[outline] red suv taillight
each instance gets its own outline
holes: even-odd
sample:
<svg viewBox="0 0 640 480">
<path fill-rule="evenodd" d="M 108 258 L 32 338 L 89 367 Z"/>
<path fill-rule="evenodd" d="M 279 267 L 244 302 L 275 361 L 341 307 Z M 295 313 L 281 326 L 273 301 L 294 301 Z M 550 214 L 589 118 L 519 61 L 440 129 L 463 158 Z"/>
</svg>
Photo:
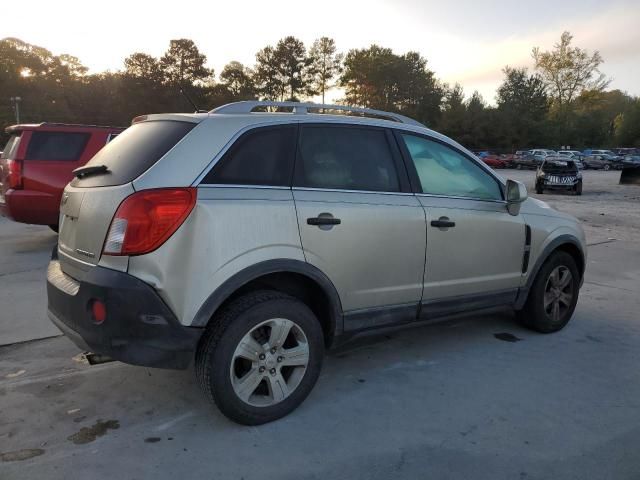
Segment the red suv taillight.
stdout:
<svg viewBox="0 0 640 480">
<path fill-rule="evenodd" d="M 195 205 L 197 197 L 197 188 L 166 188 L 141 191 L 133 194 L 123 201 L 116 212 L 110 226 L 102 254 L 109 255 L 139 255 L 148 253 L 160 247 L 181 225 L 191 212 Z"/>
<path fill-rule="evenodd" d="M 22 162 L 18 160 L 8 159 L 6 161 L 5 159 L 7 171 L 6 180 L 8 188 L 13 189 L 22 189 Z"/>
</svg>

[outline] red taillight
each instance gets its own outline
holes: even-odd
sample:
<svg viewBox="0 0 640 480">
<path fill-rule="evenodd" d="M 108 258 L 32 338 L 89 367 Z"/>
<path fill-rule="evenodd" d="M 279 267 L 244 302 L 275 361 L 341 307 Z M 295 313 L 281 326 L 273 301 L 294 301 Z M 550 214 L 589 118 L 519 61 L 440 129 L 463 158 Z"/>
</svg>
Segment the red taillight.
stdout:
<svg viewBox="0 0 640 480">
<path fill-rule="evenodd" d="M 95 324 L 99 325 L 103 323 L 106 319 L 107 314 L 106 306 L 102 301 L 94 299 L 91 303 L 92 318 Z"/>
<path fill-rule="evenodd" d="M 148 253 L 160 247 L 180 226 L 189 215 L 196 203 L 197 193 L 196 188 L 167 188 L 163 189 L 146 190 L 135 193 L 125 199 L 119 207 L 112 221 L 103 250 L 103 254 L 110 255 L 139 255 Z"/>
<path fill-rule="evenodd" d="M 6 159 L 7 174 L 6 178 L 7 180 L 8 188 L 15 189 L 22 189 L 22 162 L 18 160 Z"/>
</svg>

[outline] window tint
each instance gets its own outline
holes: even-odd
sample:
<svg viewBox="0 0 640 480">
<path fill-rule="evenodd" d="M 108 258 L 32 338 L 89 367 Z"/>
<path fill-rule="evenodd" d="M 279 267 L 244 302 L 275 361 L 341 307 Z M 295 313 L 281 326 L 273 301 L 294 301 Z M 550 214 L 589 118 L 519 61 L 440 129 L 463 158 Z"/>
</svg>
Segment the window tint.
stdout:
<svg viewBox="0 0 640 480">
<path fill-rule="evenodd" d="M 392 154 L 384 130 L 352 127 L 317 127 L 302 127 L 300 139 L 298 161 L 296 165 L 296 185 L 304 187 L 372 191 L 399 191 L 399 181 Z"/>
<path fill-rule="evenodd" d="M 289 186 L 293 167 L 296 126 L 291 126 L 261 128 L 250 131 L 241 137 L 206 176 L 202 183 L 207 184 L 229 184 L 248 185 Z"/>
<path fill-rule="evenodd" d="M 29 142 L 26 155 L 27 160 L 75 161 L 79 159 L 90 137 L 89 133 L 54 132 L 40 131 L 33 131 Z"/>
<path fill-rule="evenodd" d="M 128 128 L 104 146 L 87 164 L 88 166 L 97 165 L 104 165 L 108 167 L 108 172 L 74 179 L 71 184 L 80 187 L 89 187 L 121 185 L 133 181 L 153 165 L 195 127 L 195 123 L 188 122 L 160 120 L 137 123 Z"/>
<path fill-rule="evenodd" d="M 12 134 L 2 151 L 2 154 L 0 158 L 5 159 L 14 159 L 17 154 L 17 152 L 20 142 L 20 133 Z"/>
<path fill-rule="evenodd" d="M 471 160 L 452 149 L 438 142 L 421 137 L 405 134 L 401 134 L 416 168 L 423 192 L 428 194 L 498 200 L 502 200 L 502 193 L 497 181 L 489 174 Z"/>
</svg>

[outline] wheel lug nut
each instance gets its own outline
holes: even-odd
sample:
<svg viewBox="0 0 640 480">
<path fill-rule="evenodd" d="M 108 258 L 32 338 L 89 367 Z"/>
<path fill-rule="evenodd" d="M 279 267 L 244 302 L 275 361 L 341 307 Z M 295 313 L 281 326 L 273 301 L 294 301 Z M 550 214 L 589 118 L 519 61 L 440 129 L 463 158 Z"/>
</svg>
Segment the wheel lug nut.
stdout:
<svg viewBox="0 0 640 480">
<path fill-rule="evenodd" d="M 260 366 L 262 367 L 259 367 L 259 373 L 263 373 L 265 371 L 265 367 L 264 366 Z"/>
<path fill-rule="evenodd" d="M 277 362 L 282 362 L 283 358 L 282 356 L 278 356 L 277 358 Z"/>
<path fill-rule="evenodd" d="M 263 353 L 259 355 L 259 359 L 262 360 L 264 360 L 266 358 L 264 353 Z"/>
<path fill-rule="evenodd" d="M 271 368 L 270 371 L 271 375 L 275 375 L 276 374 L 276 370 L 275 368 Z"/>
</svg>

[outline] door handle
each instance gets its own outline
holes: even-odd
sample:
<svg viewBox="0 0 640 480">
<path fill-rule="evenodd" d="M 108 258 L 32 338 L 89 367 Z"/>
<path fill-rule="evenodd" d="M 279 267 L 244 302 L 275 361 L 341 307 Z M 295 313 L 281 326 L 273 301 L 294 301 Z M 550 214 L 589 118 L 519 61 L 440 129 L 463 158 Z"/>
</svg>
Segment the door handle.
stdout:
<svg viewBox="0 0 640 480">
<path fill-rule="evenodd" d="M 330 225 L 337 225 L 341 224 L 341 220 L 337 218 L 325 216 L 320 216 L 316 217 L 307 218 L 307 224 L 315 226 Z"/>
<path fill-rule="evenodd" d="M 442 217 L 441 217 L 437 220 L 433 220 L 430 222 L 431 226 L 443 229 L 455 227 L 455 222 L 451 221 L 448 217 L 444 216 Z"/>
</svg>

